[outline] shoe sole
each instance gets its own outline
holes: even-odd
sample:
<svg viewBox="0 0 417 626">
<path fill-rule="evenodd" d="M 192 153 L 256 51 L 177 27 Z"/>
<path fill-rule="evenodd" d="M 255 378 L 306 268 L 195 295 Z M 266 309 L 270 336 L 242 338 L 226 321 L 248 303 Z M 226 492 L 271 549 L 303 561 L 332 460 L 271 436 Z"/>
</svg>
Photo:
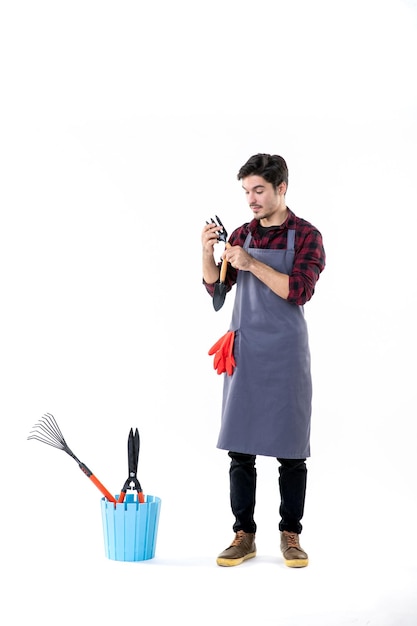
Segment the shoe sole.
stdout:
<svg viewBox="0 0 417 626">
<path fill-rule="evenodd" d="M 246 560 L 253 558 L 256 556 L 256 552 L 253 552 L 240 558 L 232 559 L 223 558 L 219 557 L 217 558 L 216 562 L 219 566 L 223 566 L 228 567 L 240 565 L 242 563 Z"/>
<path fill-rule="evenodd" d="M 308 566 L 309 561 L 307 560 L 309 559 L 298 559 L 288 560 L 284 559 L 286 566 L 293 568 L 300 568 Z"/>
</svg>

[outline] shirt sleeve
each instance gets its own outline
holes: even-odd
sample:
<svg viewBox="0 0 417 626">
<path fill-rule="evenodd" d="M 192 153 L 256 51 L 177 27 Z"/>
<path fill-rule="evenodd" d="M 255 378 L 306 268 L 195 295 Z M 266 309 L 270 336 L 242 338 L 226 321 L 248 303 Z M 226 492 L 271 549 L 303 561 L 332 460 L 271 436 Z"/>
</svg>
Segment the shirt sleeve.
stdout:
<svg viewBox="0 0 417 626">
<path fill-rule="evenodd" d="M 208 293 L 211 297 L 213 297 L 216 283 L 211 284 L 206 282 L 203 277 L 202 282 L 202 283 Z"/>
<path fill-rule="evenodd" d="M 301 235 L 296 234 L 296 240 L 299 235 L 300 242 L 296 242 L 296 250 L 293 269 L 289 278 L 289 294 L 287 300 L 291 303 L 302 305 L 309 301 L 314 293 L 316 283 L 321 273 L 325 266 L 326 258 L 321 233 L 312 226 L 306 230 L 305 233 L 301 232 Z"/>
<path fill-rule="evenodd" d="M 226 293 L 230 291 L 236 282 L 237 278 L 237 269 L 233 268 L 228 263 L 225 281 Z M 219 283 L 219 280 L 212 284 L 206 283 L 203 277 L 202 281 L 205 288 L 209 295 L 213 297 L 216 283 Z M 221 265 L 221 261 L 218 264 L 219 268 Z"/>
</svg>

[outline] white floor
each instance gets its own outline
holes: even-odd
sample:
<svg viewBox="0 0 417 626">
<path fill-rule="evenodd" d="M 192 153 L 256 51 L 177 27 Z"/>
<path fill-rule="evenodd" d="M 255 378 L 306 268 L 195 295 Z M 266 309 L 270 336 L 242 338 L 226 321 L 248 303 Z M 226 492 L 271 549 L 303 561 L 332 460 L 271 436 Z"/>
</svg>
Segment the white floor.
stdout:
<svg viewBox="0 0 417 626">
<path fill-rule="evenodd" d="M 30 547 L 25 555 L 17 552 L 12 571 L 3 572 L 6 576 L 4 601 L 13 608 L 6 623 L 15 625 L 33 619 L 46 625 L 102 623 L 109 624 L 121 619 L 133 619 L 138 622 L 154 620 L 161 624 L 172 620 L 189 625 L 197 623 L 215 623 L 225 625 L 232 623 L 270 625 L 274 624 L 318 626 L 370 625 L 381 626 L 415 626 L 417 613 L 416 584 L 417 569 L 414 560 L 396 555 L 407 553 L 407 540 L 387 536 L 387 544 L 369 541 L 362 535 L 355 536 L 355 541 L 345 542 L 343 533 L 306 534 L 305 544 L 310 553 L 311 565 L 304 570 L 292 570 L 284 566 L 273 541 L 259 534 L 258 557 L 236 568 L 220 568 L 215 564 L 216 542 L 207 539 L 208 531 L 203 531 L 198 535 L 169 537 L 169 529 L 162 522 L 158 551 L 155 559 L 138 563 L 122 563 L 105 559 L 96 540 L 88 544 L 83 531 L 83 541 L 79 541 L 80 527 L 74 527 L 72 537 L 63 536 L 42 547 L 38 542 L 42 539 L 29 532 L 27 537 Z M 165 554 L 164 545 L 177 541 L 179 545 Z"/>
<path fill-rule="evenodd" d="M 29 620 L 40 621 L 46 626 L 96 623 L 111 624 L 118 620 L 135 619 L 138 623 L 153 620 L 163 623 L 173 620 L 190 626 L 196 623 L 282 625 L 331 626 L 359 625 L 392 626 L 415 626 L 417 615 L 417 565 L 413 533 L 391 529 L 390 501 L 376 502 L 360 493 L 356 503 L 366 520 L 362 523 L 353 516 L 355 504 L 350 498 L 347 484 L 352 478 L 343 470 L 339 477 L 340 492 L 332 491 L 333 483 L 319 464 L 310 461 L 310 484 L 302 542 L 310 557 L 310 564 L 306 569 L 294 570 L 284 565 L 279 552 L 275 498 L 275 464 L 273 459 L 258 459 L 257 557 L 235 568 L 220 568 L 214 558 L 232 538 L 230 514 L 227 505 L 226 481 L 214 469 L 211 499 L 207 477 L 200 484 L 180 473 L 178 477 L 187 491 L 193 487 L 189 497 L 174 493 L 170 479 L 166 481 L 168 494 L 163 498 L 155 558 L 137 563 L 111 561 L 105 557 L 98 495 L 95 489 L 72 464 L 62 453 L 52 450 L 55 464 L 70 465 L 75 488 L 63 488 L 47 498 L 30 488 L 26 498 L 26 517 L 16 518 L 18 507 L 9 505 L 8 531 L 14 541 L 5 546 L 2 564 L 4 578 L 3 593 L 11 610 L 7 623 L 16 626 Z M 211 515 L 211 522 L 198 527 L 204 515 Z M 334 527 L 322 525 L 322 519 L 332 519 Z"/>
<path fill-rule="evenodd" d="M 58 623 L 63 624 L 99 622 L 109 624 L 121 619 L 132 619 L 138 622 L 156 620 L 158 624 L 174 620 L 188 625 L 213 622 L 223 625 L 238 622 L 248 626 L 253 623 L 264 625 L 274 624 L 318 626 L 370 625 L 381 626 L 414 626 L 416 618 L 415 580 L 416 570 L 410 566 L 402 567 L 401 581 L 395 574 L 395 566 L 388 571 L 377 564 L 361 568 L 345 556 L 342 576 L 339 568 L 320 561 L 313 562 L 309 569 L 293 571 L 284 568 L 278 560 L 262 553 L 256 559 L 237 569 L 222 569 L 215 566 L 210 556 L 165 559 L 159 558 L 139 564 L 123 564 L 104 560 L 97 569 L 97 562 L 85 554 L 65 556 L 65 566 L 62 555 L 42 561 L 42 574 L 37 567 L 24 565 L 24 574 L 19 578 L 26 597 L 19 600 L 19 594 L 6 600 L 14 609 L 7 622 L 16 625 L 31 618 L 49 626 Z"/>
</svg>

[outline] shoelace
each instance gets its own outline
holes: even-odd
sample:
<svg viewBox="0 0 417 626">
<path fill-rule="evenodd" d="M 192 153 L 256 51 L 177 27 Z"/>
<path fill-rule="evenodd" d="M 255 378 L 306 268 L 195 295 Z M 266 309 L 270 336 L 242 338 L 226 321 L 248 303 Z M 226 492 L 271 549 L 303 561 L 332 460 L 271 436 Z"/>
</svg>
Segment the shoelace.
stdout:
<svg viewBox="0 0 417 626">
<path fill-rule="evenodd" d="M 243 531 L 237 531 L 235 538 L 232 543 L 231 546 L 236 546 L 240 545 L 244 538 L 246 533 Z"/>
<path fill-rule="evenodd" d="M 299 548 L 300 546 L 299 547 L 298 537 L 296 533 L 285 533 L 285 536 L 287 540 L 287 544 L 289 548 Z"/>
</svg>

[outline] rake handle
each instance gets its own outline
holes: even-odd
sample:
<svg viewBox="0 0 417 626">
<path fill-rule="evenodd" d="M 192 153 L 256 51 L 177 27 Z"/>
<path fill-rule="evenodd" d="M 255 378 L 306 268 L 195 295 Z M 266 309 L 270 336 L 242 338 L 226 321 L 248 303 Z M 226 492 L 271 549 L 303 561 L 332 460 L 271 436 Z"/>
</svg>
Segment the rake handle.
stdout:
<svg viewBox="0 0 417 626">
<path fill-rule="evenodd" d="M 80 468 L 83 472 L 95 485 L 107 499 L 111 502 L 116 503 L 116 501 L 114 497 L 104 486 L 84 463 L 80 462 L 79 465 Z"/>
</svg>

